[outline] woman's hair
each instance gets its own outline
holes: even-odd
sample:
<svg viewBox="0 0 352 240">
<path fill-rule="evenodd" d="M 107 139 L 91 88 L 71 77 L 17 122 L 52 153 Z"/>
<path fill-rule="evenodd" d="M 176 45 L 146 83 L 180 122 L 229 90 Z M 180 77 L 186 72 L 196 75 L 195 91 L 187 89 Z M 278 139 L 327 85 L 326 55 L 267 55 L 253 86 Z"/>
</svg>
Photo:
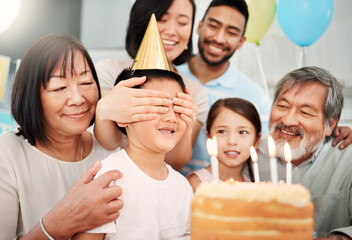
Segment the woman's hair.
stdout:
<svg viewBox="0 0 352 240">
<path fill-rule="evenodd" d="M 60 33 L 61 34 L 48 35 L 42 37 L 32 44 L 23 57 L 14 82 L 11 99 L 11 111 L 17 123 L 20 127 L 17 136 L 22 135 L 32 145 L 36 145 L 36 140 L 44 142 L 49 142 L 44 130 L 44 116 L 40 93 L 41 87 L 46 88 L 47 84 L 54 69 L 58 64 L 61 64 L 61 69 L 63 74 L 73 74 L 74 69 L 74 57 L 77 52 L 81 53 L 87 62 L 90 69 L 97 86 L 97 90 L 100 98 L 100 88 L 93 62 L 86 49 L 78 39 L 68 34 Z M 65 71 L 69 56 L 71 63 L 71 73 Z M 93 117 L 91 124 L 95 123 Z"/>
<path fill-rule="evenodd" d="M 155 81 L 173 81 L 178 83 L 184 93 L 185 91 L 185 85 L 181 76 L 178 74 L 174 72 L 166 70 L 155 69 L 139 70 L 131 70 L 130 68 L 126 68 L 119 74 L 115 82 L 115 85 L 122 81 L 129 79 L 133 77 L 141 77 L 146 76 L 147 79 L 143 84 L 132 87 L 135 88 L 139 88 L 137 89 L 144 88 L 145 83 L 149 83 Z M 125 135 L 126 133 L 126 129 L 119 126 L 118 127 Z"/>
<path fill-rule="evenodd" d="M 256 133 L 257 140 L 261 132 L 261 122 L 260 117 L 254 105 L 248 101 L 240 98 L 227 98 L 223 99 L 218 99 L 211 107 L 209 111 L 207 120 L 206 129 L 209 134 L 213 123 L 219 114 L 223 109 L 228 109 L 242 116 L 252 123 L 255 129 Z M 254 177 L 251 165 L 251 158 L 250 156 L 248 160 L 247 158 L 247 163 L 251 180 L 254 181 Z"/>
<path fill-rule="evenodd" d="M 174 0 L 136 0 L 131 10 L 130 15 L 125 42 L 126 49 L 130 57 L 134 59 L 136 56 L 149 22 L 150 18 L 153 13 L 155 14 L 157 20 L 160 20 L 165 13 L 166 13 L 173 1 Z M 192 56 L 193 49 L 192 44 L 192 37 L 193 29 L 195 14 L 195 4 L 193 0 L 189 0 L 193 8 L 192 25 L 190 38 L 186 49 L 182 53 L 182 54 L 175 59 L 173 63 L 176 65 L 179 65 L 189 60 Z"/>
</svg>

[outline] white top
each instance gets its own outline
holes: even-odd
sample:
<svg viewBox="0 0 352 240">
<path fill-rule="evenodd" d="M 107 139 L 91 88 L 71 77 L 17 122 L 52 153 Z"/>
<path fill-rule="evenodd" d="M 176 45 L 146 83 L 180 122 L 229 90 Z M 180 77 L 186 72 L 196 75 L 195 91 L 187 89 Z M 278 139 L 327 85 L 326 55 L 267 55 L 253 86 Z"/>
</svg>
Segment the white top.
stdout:
<svg viewBox="0 0 352 240">
<path fill-rule="evenodd" d="M 102 167 L 97 176 L 105 172 L 113 169 L 117 169 L 123 173 L 123 177 L 112 184 L 122 186 L 122 196 L 119 198 L 125 203 L 120 213 L 120 217 L 114 222 L 109 223 L 88 232 L 101 233 L 106 233 L 117 232 L 114 234 L 107 234 L 105 239 L 131 239 L 135 240 L 140 239 L 160 239 L 159 234 L 161 230 L 174 227 L 183 226 L 187 226 L 189 222 L 191 202 L 193 197 L 192 189 L 185 177 L 171 168 L 170 166 L 166 164 L 169 172 L 168 177 L 164 180 L 155 180 L 144 173 L 130 158 L 124 150 L 121 150 L 112 154 L 102 161 Z"/>
<path fill-rule="evenodd" d="M 15 130 L 4 134 L 0 135 L 0 210 L 1 215 L 0 220 L 0 231 L 1 239 L 17 239 L 28 233 L 35 224 L 62 199 L 70 187 L 80 179 L 84 172 L 98 160 L 101 160 L 111 153 L 103 148 L 94 138 L 93 148 L 90 154 L 84 159 L 78 162 L 67 162 L 58 160 L 40 151 L 29 143 L 21 136 L 16 136 Z"/>
<path fill-rule="evenodd" d="M 126 59 L 120 60 L 108 58 L 99 62 L 95 64 L 95 66 L 99 81 L 101 89 L 113 89 L 115 81 L 118 75 L 127 67 L 131 67 L 133 63 L 133 59 Z M 177 73 L 181 75 L 186 86 L 190 89 L 191 95 L 196 103 L 199 111 L 197 118 L 204 126 L 205 120 L 207 116 L 207 112 L 209 107 L 207 94 L 203 87 L 199 84 L 191 80 L 180 72 Z"/>
</svg>

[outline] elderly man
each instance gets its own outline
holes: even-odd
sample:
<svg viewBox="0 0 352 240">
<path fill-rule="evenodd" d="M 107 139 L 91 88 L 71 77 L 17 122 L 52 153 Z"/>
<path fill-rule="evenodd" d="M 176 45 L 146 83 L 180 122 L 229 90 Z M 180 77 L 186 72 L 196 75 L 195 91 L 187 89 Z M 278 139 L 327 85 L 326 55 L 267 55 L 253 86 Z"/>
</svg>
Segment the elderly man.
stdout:
<svg viewBox="0 0 352 240">
<path fill-rule="evenodd" d="M 342 150 L 332 146 L 330 137 L 340 118 L 344 100 L 341 86 L 335 78 L 326 70 L 316 67 L 305 67 L 286 74 L 278 83 L 274 97 L 274 101 L 270 117 L 269 128 L 277 149 L 277 163 L 279 179 L 285 180 L 286 174 L 286 164 L 283 150 L 285 142 L 288 142 L 292 150 L 292 160 L 293 168 L 292 173 L 293 183 L 300 183 L 310 190 L 315 209 L 315 232 L 330 233 L 327 239 L 352 239 L 352 164 L 351 160 L 352 152 L 351 146 Z M 270 169 L 267 140 L 263 139 L 259 148 L 259 164 L 261 180 L 270 180 Z"/>
</svg>

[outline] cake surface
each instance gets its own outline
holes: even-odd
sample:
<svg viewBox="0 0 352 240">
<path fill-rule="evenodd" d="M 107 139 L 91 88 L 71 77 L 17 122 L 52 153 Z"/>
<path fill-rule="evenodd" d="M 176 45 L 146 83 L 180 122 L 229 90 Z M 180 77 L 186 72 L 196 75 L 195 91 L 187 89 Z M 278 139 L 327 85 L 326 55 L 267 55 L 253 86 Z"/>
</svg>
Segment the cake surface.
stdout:
<svg viewBox="0 0 352 240">
<path fill-rule="evenodd" d="M 308 190 L 299 184 L 288 185 L 281 183 L 277 185 L 262 182 L 258 184 L 254 183 L 244 183 L 232 181 L 216 183 L 202 183 L 197 189 L 192 203 L 191 226 L 191 240 L 210 239 L 236 239 L 245 240 L 249 239 L 272 240 L 280 239 L 291 240 L 289 239 L 311 240 L 313 235 L 313 207 Z"/>
</svg>

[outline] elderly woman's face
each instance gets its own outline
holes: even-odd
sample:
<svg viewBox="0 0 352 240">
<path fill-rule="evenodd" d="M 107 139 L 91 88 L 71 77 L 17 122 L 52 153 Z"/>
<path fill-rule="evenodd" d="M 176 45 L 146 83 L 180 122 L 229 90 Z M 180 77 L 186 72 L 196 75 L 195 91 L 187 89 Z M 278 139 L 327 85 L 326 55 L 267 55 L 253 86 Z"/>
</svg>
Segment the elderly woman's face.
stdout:
<svg viewBox="0 0 352 240">
<path fill-rule="evenodd" d="M 99 98 L 97 86 L 88 64 L 80 52 L 76 52 L 74 59 L 74 65 L 73 74 L 71 74 L 71 57 L 67 56 L 67 61 L 64 78 L 61 68 L 61 61 L 54 69 L 49 79 L 46 89 L 41 88 L 41 102 L 43 107 L 44 125 L 46 133 L 53 133 L 63 135 L 81 134 L 88 128 L 91 121 L 95 114 L 96 105 Z"/>
</svg>

